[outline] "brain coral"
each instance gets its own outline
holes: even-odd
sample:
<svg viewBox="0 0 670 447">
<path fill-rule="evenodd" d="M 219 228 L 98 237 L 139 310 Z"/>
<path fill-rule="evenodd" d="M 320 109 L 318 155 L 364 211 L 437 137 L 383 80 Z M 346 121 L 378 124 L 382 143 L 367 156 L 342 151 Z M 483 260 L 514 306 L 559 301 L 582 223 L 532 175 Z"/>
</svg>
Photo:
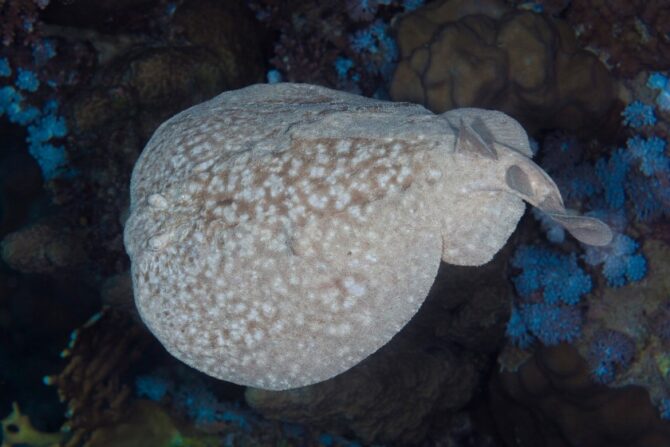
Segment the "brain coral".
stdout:
<svg viewBox="0 0 670 447">
<path fill-rule="evenodd" d="M 544 128 L 560 128 L 575 131 L 593 132 L 596 125 L 605 122 L 613 104 L 614 83 L 606 68 L 595 55 L 578 47 L 572 29 L 564 22 L 544 15 L 510 10 L 501 0 L 466 1 L 462 0 L 434 1 L 399 19 L 396 26 L 400 59 L 389 90 L 393 100 L 417 102 L 437 113 L 460 107 L 494 108 L 510 114 L 532 132 Z"/>
<path fill-rule="evenodd" d="M 593 244 L 608 244 L 611 230 L 599 221 L 567 212 L 554 182 L 531 160 L 528 139 L 520 124 L 501 112 L 464 108 L 436 115 L 417 105 L 379 101 L 311 85 L 282 83 L 273 85 L 257 85 L 225 93 L 174 116 L 159 127 L 138 160 L 132 175 L 130 215 L 125 228 L 125 245 L 131 260 L 135 300 L 143 320 L 171 354 L 190 365 L 220 379 L 267 389 L 287 389 L 322 381 L 349 369 L 390 340 L 418 310 L 434 280 L 440 261 L 461 265 L 479 265 L 489 261 L 508 239 L 524 210 L 523 199 L 549 213 L 577 237 Z"/>
</svg>

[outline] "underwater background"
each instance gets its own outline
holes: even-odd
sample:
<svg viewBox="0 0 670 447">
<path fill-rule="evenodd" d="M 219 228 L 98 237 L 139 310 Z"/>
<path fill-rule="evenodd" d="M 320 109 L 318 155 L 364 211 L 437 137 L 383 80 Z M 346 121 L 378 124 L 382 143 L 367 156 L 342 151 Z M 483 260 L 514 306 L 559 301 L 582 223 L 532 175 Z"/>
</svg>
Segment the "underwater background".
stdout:
<svg viewBox="0 0 670 447">
<path fill-rule="evenodd" d="M 3 447 L 350 446 L 670 446 L 670 432 L 670 9 L 670 0 L 432 0 L 0 0 L 0 413 Z M 436 113 L 464 106 L 501 110 L 518 120 L 529 134 L 537 163 L 555 179 L 568 207 L 606 221 L 616 234 L 607 247 L 588 247 L 571 238 L 547 216 L 529 209 L 509 241 L 490 263 L 476 268 L 442 264 L 433 288 L 419 312 L 393 340 L 352 369 L 325 382 L 289 391 L 267 391 L 234 385 L 202 374 L 170 356 L 142 323 L 134 306 L 128 259 L 123 246 L 123 224 L 128 213 L 130 177 L 134 163 L 158 125 L 176 113 L 225 91 L 263 82 L 305 82 L 381 99 L 418 103 Z"/>
</svg>

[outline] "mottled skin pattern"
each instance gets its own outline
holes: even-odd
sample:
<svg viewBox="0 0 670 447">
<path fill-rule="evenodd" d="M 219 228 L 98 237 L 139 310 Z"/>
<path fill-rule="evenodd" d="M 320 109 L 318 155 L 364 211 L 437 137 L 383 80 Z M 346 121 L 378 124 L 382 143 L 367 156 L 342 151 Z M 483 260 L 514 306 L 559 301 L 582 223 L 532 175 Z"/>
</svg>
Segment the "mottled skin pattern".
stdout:
<svg viewBox="0 0 670 447">
<path fill-rule="evenodd" d="M 349 369 L 390 340 L 418 310 L 434 280 L 440 260 L 461 265 L 479 265 L 490 260 L 507 240 L 524 211 L 523 199 L 554 212 L 565 212 L 554 184 L 531 160 L 526 134 L 516 121 L 499 112 L 465 108 L 437 116 L 417 105 L 379 101 L 314 86 L 287 84 L 257 85 L 223 94 L 176 115 L 158 128 L 135 166 L 131 186 L 131 212 L 125 228 L 125 244 L 132 261 L 132 274 L 136 304 L 147 326 L 174 356 L 207 374 L 236 383 L 269 389 L 288 389 L 322 381 Z M 509 166 L 520 166 L 521 174 L 509 176 Z M 480 137 L 472 138 L 471 122 Z"/>
</svg>

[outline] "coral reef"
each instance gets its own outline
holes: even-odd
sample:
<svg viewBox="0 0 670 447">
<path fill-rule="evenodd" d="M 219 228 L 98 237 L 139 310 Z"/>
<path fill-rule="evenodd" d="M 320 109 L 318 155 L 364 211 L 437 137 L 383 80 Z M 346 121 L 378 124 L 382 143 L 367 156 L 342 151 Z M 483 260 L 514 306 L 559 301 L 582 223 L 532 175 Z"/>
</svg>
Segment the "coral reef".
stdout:
<svg viewBox="0 0 670 447">
<path fill-rule="evenodd" d="M 601 407 L 595 400 L 604 401 L 634 398 L 637 406 L 649 417 L 650 432 L 658 431 L 647 440 L 634 440 L 639 427 L 631 427 L 632 432 L 617 438 L 633 445 L 662 445 L 667 442 L 668 422 L 659 420 L 668 418 L 668 346 L 664 340 L 667 302 L 670 291 L 666 278 L 668 269 L 666 223 L 670 210 L 668 195 L 670 160 L 666 152 L 667 115 L 649 104 L 654 83 L 640 76 L 628 106 L 622 111 L 621 147 L 610 148 L 605 154 L 601 145 L 586 144 L 562 132 L 549 135 L 540 147 L 540 159 L 549 172 L 555 173 L 559 187 L 565 195 L 567 206 L 590 206 L 616 230 L 611 244 L 600 247 L 585 247 L 581 251 L 559 236 L 544 216 L 537 216 L 548 239 L 558 251 L 554 257 L 572 257 L 572 270 L 558 267 L 550 262 L 546 248 L 519 249 L 512 261 L 512 267 L 522 268 L 522 273 L 512 277 L 518 294 L 507 332 L 514 347 L 508 345 L 498 358 L 506 373 L 503 382 L 513 400 L 523 401 L 522 406 L 547 415 L 561 413 L 579 414 L 581 408 Z M 529 389 L 521 391 L 516 381 L 522 381 L 535 368 L 539 368 L 550 383 L 557 372 L 548 371 L 543 359 L 549 347 L 561 341 L 570 342 L 571 346 L 562 345 L 555 364 L 560 368 L 572 361 L 581 365 L 570 380 L 584 389 L 578 395 L 563 393 L 572 396 L 559 404 L 566 408 L 549 410 L 544 399 L 553 400 L 562 392 L 555 390 L 541 393 Z M 539 302 L 547 306 L 546 288 L 560 283 L 560 295 L 566 294 L 585 271 L 592 286 L 580 290 L 586 294 L 572 304 L 579 332 L 573 330 L 574 324 L 542 315 L 540 327 L 562 335 L 558 337 L 541 337 L 533 329 L 536 315 L 528 316 L 525 309 Z M 569 426 L 558 420 L 559 441 L 550 440 L 548 434 L 527 432 L 522 445 L 557 442 L 557 445 L 606 445 L 612 434 L 598 428 L 590 439 L 584 432 L 585 428 L 574 424 Z M 507 416 L 496 410 L 497 419 L 502 422 Z M 592 414 L 593 422 L 601 420 L 601 415 Z M 620 410 L 612 408 L 613 416 Z"/>
<path fill-rule="evenodd" d="M 459 107 L 478 107 L 502 110 L 520 121 L 530 133 L 540 129 L 556 128 L 590 134 L 607 122 L 614 106 L 613 95 L 615 83 L 605 67 L 596 56 L 577 45 L 573 32 L 564 21 L 531 12 L 510 11 L 502 1 L 468 2 L 457 0 L 436 1 L 399 19 L 396 25 L 400 58 L 390 86 L 391 99 L 398 101 L 409 101 L 422 104 L 436 113 Z"/>
<path fill-rule="evenodd" d="M 134 447 L 250 445 L 349 447 L 372 444 L 439 446 L 647 446 L 670 445 L 670 222 L 670 51 L 668 0 L 430 0 L 229 0 L 0 0 L 0 131 L 3 149 L 0 153 L 0 403 L 4 447 Z M 262 81 L 308 82 L 384 100 L 397 91 L 403 97 L 437 109 L 471 104 L 506 110 L 527 126 L 535 161 L 556 181 L 567 209 L 591 210 L 614 229 L 613 244 L 593 249 L 576 242 L 548 212 L 534 211 L 524 218 L 494 261 L 480 268 L 442 265 L 429 297 L 408 325 L 384 347 L 357 366 L 331 380 L 294 391 L 266 392 L 210 378 L 177 362 L 145 331 L 132 299 L 132 281 L 122 239 L 132 167 L 151 134 L 168 116 L 217 94 Z M 524 188 L 517 176 L 511 184 Z"/>
<path fill-rule="evenodd" d="M 653 403 L 657 406 L 670 394 L 670 386 L 667 382 L 667 371 L 663 359 L 669 355 L 663 339 L 663 332 L 657 332 L 653 329 L 663 320 L 662 316 L 670 293 L 670 283 L 667 278 L 669 268 L 665 260 L 669 250 L 663 242 L 649 237 L 644 245 L 643 250 L 649 259 L 649 264 L 653 266 L 643 281 L 632 284 L 624 288 L 605 287 L 601 296 L 591 300 L 586 316 L 589 323 L 585 330 L 585 338 L 577 344 L 578 350 L 584 358 L 592 360 L 592 345 L 601 339 L 603 331 L 616 330 L 631 341 L 635 345 L 633 358 L 626 361 L 622 360 L 613 373 L 614 377 L 605 376 L 609 385 L 619 387 L 627 385 L 643 386 L 649 394 Z M 631 357 L 627 354 L 623 357 Z"/>
</svg>

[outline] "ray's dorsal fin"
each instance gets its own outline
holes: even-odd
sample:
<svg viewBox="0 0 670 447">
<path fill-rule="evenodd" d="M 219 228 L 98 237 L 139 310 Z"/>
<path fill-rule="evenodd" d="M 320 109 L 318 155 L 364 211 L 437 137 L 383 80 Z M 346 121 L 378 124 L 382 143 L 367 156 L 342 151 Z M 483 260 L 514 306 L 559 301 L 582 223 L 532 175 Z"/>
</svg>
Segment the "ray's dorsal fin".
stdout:
<svg viewBox="0 0 670 447">
<path fill-rule="evenodd" d="M 473 122 L 473 126 L 466 124 L 462 118 L 459 123 L 455 152 L 467 153 L 479 155 L 490 159 L 497 160 L 498 156 L 493 146 L 493 139 L 492 135 L 481 118 L 476 118 Z"/>
<path fill-rule="evenodd" d="M 482 118 L 478 116 L 471 122 L 470 126 L 480 138 L 484 141 L 491 151 L 495 153 L 495 149 L 493 147 L 493 143 L 496 141 L 491 131 Z"/>
</svg>

